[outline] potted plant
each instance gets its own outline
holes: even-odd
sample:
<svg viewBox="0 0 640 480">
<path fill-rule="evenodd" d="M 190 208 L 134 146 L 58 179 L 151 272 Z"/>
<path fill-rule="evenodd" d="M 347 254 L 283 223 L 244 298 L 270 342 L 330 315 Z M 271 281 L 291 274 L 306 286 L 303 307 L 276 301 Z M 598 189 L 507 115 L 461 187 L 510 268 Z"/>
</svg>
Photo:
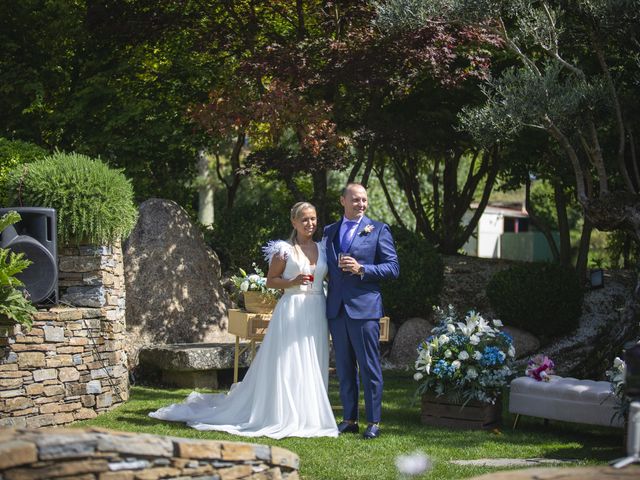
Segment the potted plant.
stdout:
<svg viewBox="0 0 640 480">
<path fill-rule="evenodd" d="M 240 275 L 236 275 L 231 278 L 232 281 L 242 295 L 244 300 L 244 307 L 247 312 L 254 313 L 271 313 L 273 310 L 278 299 L 281 295 L 281 291 L 277 289 L 267 288 L 266 283 L 267 279 L 263 271 L 254 262 L 252 265 L 255 273 L 248 274 L 244 269 L 239 269 Z"/>
<path fill-rule="evenodd" d="M 512 365 L 515 354 L 512 338 L 500 329 L 502 322 L 498 319 L 489 322 L 476 312 L 470 311 L 463 320 L 459 319 L 453 307 L 449 306 L 446 311 L 439 308 L 434 309 L 438 321 L 430 336 L 418 346 L 414 378 L 419 383 L 416 394 L 422 398 L 422 422 L 431 425 L 465 428 L 493 428 L 499 424 L 501 413 L 500 397 L 502 390 L 513 376 Z"/>
<path fill-rule="evenodd" d="M 32 314 L 36 312 L 36 308 L 32 305 L 26 296 L 24 291 L 18 288 L 24 286 L 16 276 L 30 265 L 32 262 L 24 258 L 24 254 L 12 252 L 8 249 L 0 248 L 0 325 L 10 325 L 21 324 L 30 330 L 32 323 Z M 0 232 L 10 225 L 20 221 L 20 216 L 16 211 L 11 211 L 4 215 L 0 219 Z"/>
</svg>

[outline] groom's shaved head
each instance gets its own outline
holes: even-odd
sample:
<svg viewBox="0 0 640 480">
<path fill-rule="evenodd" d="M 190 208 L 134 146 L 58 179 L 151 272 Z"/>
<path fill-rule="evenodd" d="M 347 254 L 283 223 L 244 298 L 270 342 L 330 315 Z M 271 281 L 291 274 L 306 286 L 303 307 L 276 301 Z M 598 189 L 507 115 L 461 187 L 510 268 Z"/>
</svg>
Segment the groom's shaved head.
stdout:
<svg viewBox="0 0 640 480">
<path fill-rule="evenodd" d="M 349 183 L 343 188 L 341 192 L 341 196 L 344 197 L 346 196 L 349 190 L 355 187 L 359 187 L 365 190 L 366 192 L 366 188 L 361 184 L 356 182 L 352 182 L 350 183 Z"/>
</svg>

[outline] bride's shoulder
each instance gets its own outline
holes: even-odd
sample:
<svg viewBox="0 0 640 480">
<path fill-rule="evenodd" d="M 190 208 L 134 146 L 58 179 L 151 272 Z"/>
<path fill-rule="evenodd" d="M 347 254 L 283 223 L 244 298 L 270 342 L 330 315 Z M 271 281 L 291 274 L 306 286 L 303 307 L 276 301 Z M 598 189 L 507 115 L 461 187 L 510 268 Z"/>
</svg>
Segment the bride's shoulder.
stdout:
<svg viewBox="0 0 640 480">
<path fill-rule="evenodd" d="M 270 263 L 274 256 L 277 255 L 282 258 L 286 260 L 292 252 L 293 246 L 289 242 L 282 240 L 270 240 L 262 249 L 264 256 L 265 260 Z"/>
</svg>

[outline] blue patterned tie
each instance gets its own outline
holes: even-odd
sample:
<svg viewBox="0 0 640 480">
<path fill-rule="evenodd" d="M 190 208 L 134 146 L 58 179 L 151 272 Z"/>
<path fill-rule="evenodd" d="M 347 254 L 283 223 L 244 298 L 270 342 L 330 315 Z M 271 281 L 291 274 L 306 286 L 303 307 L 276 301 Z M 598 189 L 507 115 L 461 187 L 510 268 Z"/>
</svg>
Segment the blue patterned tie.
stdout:
<svg viewBox="0 0 640 480">
<path fill-rule="evenodd" d="M 346 252 L 350 244 L 353 228 L 357 222 L 353 221 L 345 221 L 346 228 L 340 242 L 341 251 Z"/>
</svg>

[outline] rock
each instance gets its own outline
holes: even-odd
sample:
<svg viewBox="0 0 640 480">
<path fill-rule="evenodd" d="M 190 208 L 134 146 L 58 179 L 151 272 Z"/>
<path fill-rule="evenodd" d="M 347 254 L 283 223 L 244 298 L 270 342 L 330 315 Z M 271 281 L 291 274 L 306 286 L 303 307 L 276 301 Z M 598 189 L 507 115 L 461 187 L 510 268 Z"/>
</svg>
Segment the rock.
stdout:
<svg viewBox="0 0 640 480">
<path fill-rule="evenodd" d="M 128 347 L 130 366 L 137 365 L 137 353 L 140 345 L 155 344 L 205 342 L 230 342 L 235 339 L 226 332 L 228 300 L 220 282 L 221 272 L 218 257 L 205 243 L 201 233 L 191 222 L 187 213 L 173 201 L 158 199 L 149 199 L 139 206 L 139 218 L 134 230 L 124 245 L 124 257 L 127 303 L 126 318 L 130 341 Z"/>
<path fill-rule="evenodd" d="M 524 358 L 528 360 L 529 357 L 539 352 L 540 348 L 540 342 L 533 334 L 518 328 L 510 326 L 506 326 L 501 329 L 513 338 L 513 344 L 516 351 L 515 358 Z"/>
<path fill-rule="evenodd" d="M 633 270 L 606 271 L 604 288 L 585 291 L 582 313 L 577 330 L 544 346 L 544 353 L 554 361 L 556 366 L 555 370 L 558 375 L 599 380 L 603 380 L 605 371 L 611 368 L 614 357 L 622 355 L 623 345 L 630 340 L 637 340 L 639 335 L 638 320 L 640 314 L 634 293 L 637 277 Z"/>
<path fill-rule="evenodd" d="M 192 344 L 153 345 L 140 348 L 139 360 L 141 369 L 149 378 L 160 372 L 162 384 L 180 387 L 199 388 L 219 388 L 217 371 L 233 369 L 234 365 L 235 344 L 223 343 L 217 343 L 211 344 L 200 343 Z M 239 355 L 239 368 L 247 368 L 250 363 L 250 352 L 248 348 Z M 247 345 L 242 344 L 242 349 Z"/>
<path fill-rule="evenodd" d="M 419 344 L 430 335 L 434 325 L 428 320 L 421 318 L 411 318 L 404 322 L 397 331 L 393 344 L 389 361 L 394 365 L 398 367 L 413 366 L 417 355 L 416 351 Z"/>
</svg>

